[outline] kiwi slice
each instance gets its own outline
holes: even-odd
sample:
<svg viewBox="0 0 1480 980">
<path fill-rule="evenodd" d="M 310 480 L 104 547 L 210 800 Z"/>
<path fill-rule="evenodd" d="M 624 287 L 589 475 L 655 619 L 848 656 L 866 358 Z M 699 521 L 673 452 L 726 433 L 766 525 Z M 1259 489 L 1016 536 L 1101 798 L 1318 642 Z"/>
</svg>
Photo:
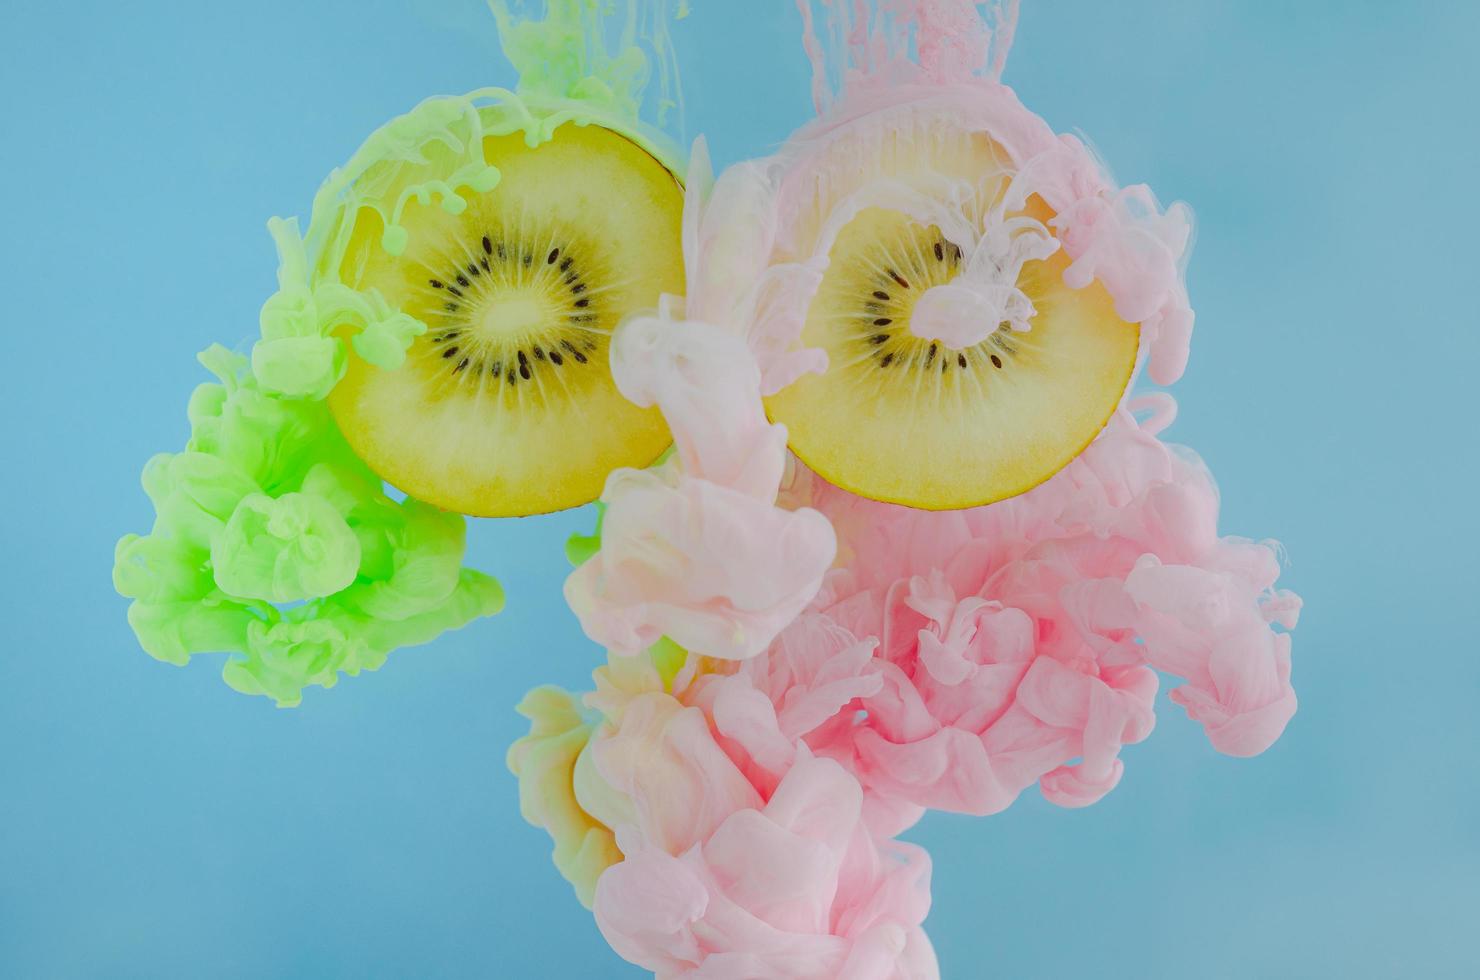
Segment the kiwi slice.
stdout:
<svg viewBox="0 0 1480 980">
<path fill-rule="evenodd" d="M 392 305 L 428 325 L 397 370 L 382 370 L 352 356 L 345 376 L 329 396 L 330 408 L 349 442 L 379 475 L 414 498 L 473 516 L 510 516 L 549 512 L 586 503 L 598 497 L 608 473 L 621 466 L 646 466 L 663 452 L 671 438 L 658 409 L 636 407 L 621 395 L 609 373 L 609 335 L 625 314 L 656 307 L 662 293 L 681 294 L 684 288 L 681 240 L 682 188 L 675 176 L 645 149 L 610 129 L 566 123 L 533 148 L 521 133 L 485 137 L 485 156 L 502 174 L 493 190 L 468 194 L 466 207 L 454 215 L 436 204 L 409 201 L 400 221 L 409 241 L 399 256 L 381 246 L 384 228 L 379 213 L 367 207 L 358 216 L 340 271 L 341 280 L 359 289 L 374 287 Z"/>
<path fill-rule="evenodd" d="M 963 252 L 936 227 L 923 225 L 901 212 L 869 207 L 843 228 L 829 251 L 829 267 L 810 308 L 802 335 L 803 346 L 824 349 L 830 361 L 826 373 L 805 376 L 766 400 L 769 415 L 788 427 L 791 451 L 823 478 L 860 496 L 932 510 L 974 507 L 1019 494 L 1043 482 L 1077 456 L 1105 426 L 1130 382 L 1138 356 L 1139 328 L 1116 317 L 1110 295 L 1097 281 L 1078 291 L 1063 285 L 1062 274 L 1069 261 L 1062 253 L 1025 264 L 1017 282 L 1037 311 L 1027 332 L 1001 324 L 981 342 L 958 350 L 910 332 L 913 307 L 929 288 L 951 282 L 961 271 Z M 978 133 L 941 138 L 939 128 L 932 139 L 909 137 L 915 155 L 885 149 L 863 167 L 924 187 L 938 175 L 976 176 L 977 198 L 965 207 L 977 221 L 1002 197 L 1008 179 L 1002 151 Z M 864 176 L 855 162 L 845 177 L 816 182 L 842 193 Z M 1028 213 L 1045 223 L 1053 214 L 1037 196 L 1029 198 Z M 833 152 L 847 154 L 846 141 Z"/>
</svg>

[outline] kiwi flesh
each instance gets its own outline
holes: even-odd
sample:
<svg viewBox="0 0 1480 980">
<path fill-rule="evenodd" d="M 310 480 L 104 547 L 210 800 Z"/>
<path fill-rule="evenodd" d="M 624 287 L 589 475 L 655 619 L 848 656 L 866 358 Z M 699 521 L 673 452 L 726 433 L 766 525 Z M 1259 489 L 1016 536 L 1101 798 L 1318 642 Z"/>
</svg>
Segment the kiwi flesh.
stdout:
<svg viewBox="0 0 1480 980">
<path fill-rule="evenodd" d="M 1061 253 L 1025 264 L 1017 283 L 1037 309 L 1026 332 L 1001 324 L 977 344 L 958 350 L 910 332 L 911 310 L 927 290 L 955 279 L 963 263 L 962 249 L 939 231 L 897 211 L 868 207 L 846 224 L 829 250 L 829 267 L 808 312 L 801 343 L 828 353 L 827 372 L 805 376 L 766 400 L 769 415 L 787 426 L 791 451 L 826 480 L 861 496 L 935 511 L 984 505 L 1032 489 L 1066 465 L 1100 433 L 1130 384 L 1137 358 L 1140 329 L 1116 316 L 1110 295 L 1097 281 L 1079 290 L 1067 288 L 1062 277 L 1069 260 Z M 943 139 L 913 139 L 910 147 L 926 156 L 876 151 L 871 165 L 907 182 L 916 174 L 976 175 L 978 194 L 967 206 L 977 221 L 999 202 L 1006 186 L 1005 154 L 980 135 Z M 851 161 L 849 174 L 816 183 L 842 192 L 864 176 Z M 1046 223 L 1053 213 L 1034 195 L 1025 211 Z"/>
<path fill-rule="evenodd" d="M 638 408 L 619 394 L 609 370 L 609 336 L 620 320 L 632 312 L 656 307 L 661 293 L 683 293 L 681 238 L 682 188 L 673 174 L 643 148 L 610 129 L 566 123 L 547 141 L 530 148 L 521 134 L 485 137 L 485 155 L 502 172 L 497 187 L 470 197 L 460 214 L 410 200 L 400 222 L 409 231 L 407 248 L 393 256 L 380 245 L 383 229 L 378 213 L 367 208 L 359 216 L 339 274 L 355 288 L 375 287 L 393 305 L 428 325 L 399 368 L 387 372 L 352 356 L 346 375 L 330 395 L 330 407 L 350 443 L 383 478 L 409 495 L 450 510 L 477 516 L 513 516 L 553 511 L 586 503 L 598 496 L 611 469 L 650 464 L 671 441 L 658 410 Z"/>
</svg>

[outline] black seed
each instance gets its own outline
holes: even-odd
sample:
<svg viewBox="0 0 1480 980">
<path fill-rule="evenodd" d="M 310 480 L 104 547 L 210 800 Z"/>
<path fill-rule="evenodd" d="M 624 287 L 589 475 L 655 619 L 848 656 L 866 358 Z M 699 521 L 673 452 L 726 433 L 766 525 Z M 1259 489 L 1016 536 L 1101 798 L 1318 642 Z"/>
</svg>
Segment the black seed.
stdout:
<svg viewBox="0 0 1480 980">
<path fill-rule="evenodd" d="M 533 257 L 532 253 L 526 253 L 523 255 L 522 264 L 527 267 L 531 265 Z"/>
<path fill-rule="evenodd" d="M 459 363 L 455 369 L 455 373 L 464 370 L 469 365 L 469 358 L 464 358 Z"/>
<path fill-rule="evenodd" d="M 550 252 L 547 257 L 547 264 L 554 264 L 559 256 L 559 248 L 557 247 Z"/>
<path fill-rule="evenodd" d="M 563 365 L 564 361 L 563 356 L 557 351 L 551 351 L 549 355 L 550 361 L 557 366 Z"/>
<path fill-rule="evenodd" d="M 497 254 L 500 260 L 505 260 L 507 256 L 506 250 L 504 244 L 501 242 L 496 245 Z"/>
<path fill-rule="evenodd" d="M 597 343 L 593 340 L 587 340 L 583 345 L 586 351 L 595 351 L 597 348 Z"/>
<path fill-rule="evenodd" d="M 934 246 L 934 253 L 937 261 L 944 261 L 944 251 L 941 243 L 937 242 Z"/>
<path fill-rule="evenodd" d="M 491 267 L 489 261 L 487 257 L 482 257 L 479 261 L 480 266 L 486 271 L 491 271 Z"/>
<path fill-rule="evenodd" d="M 517 359 L 522 373 L 528 370 L 528 360 L 523 350 L 519 350 L 517 353 Z"/>
<path fill-rule="evenodd" d="M 430 285 L 434 288 L 440 289 L 444 288 L 444 284 L 440 281 L 436 279 L 429 279 Z"/>
<path fill-rule="evenodd" d="M 595 314 L 587 313 L 583 314 L 573 314 L 568 317 L 569 322 L 584 323 L 594 321 L 596 318 Z"/>
<path fill-rule="evenodd" d="M 507 382 L 512 385 L 517 384 L 517 377 L 514 370 L 510 369 L 507 373 L 506 378 Z"/>
<path fill-rule="evenodd" d="M 873 325 L 882 327 L 890 325 L 892 322 L 892 318 L 878 318 L 873 321 Z"/>
<path fill-rule="evenodd" d="M 890 339 L 890 335 L 886 333 L 883 333 L 874 335 L 870 339 L 871 344 L 879 345 L 885 343 Z"/>
<path fill-rule="evenodd" d="M 927 352 L 925 363 L 927 367 L 932 363 L 937 353 L 937 344 L 932 343 Z"/>
<path fill-rule="evenodd" d="M 455 287 L 448 287 L 449 292 L 458 297 L 461 298 L 464 294 L 459 290 Z M 467 285 L 467 283 L 465 282 L 462 284 Z"/>
<path fill-rule="evenodd" d="M 893 270 L 888 270 L 888 275 L 898 284 L 902 287 L 908 289 L 910 284 L 896 272 Z"/>
<path fill-rule="evenodd" d="M 880 360 L 880 364 L 883 368 L 888 366 L 894 361 L 894 355 L 892 351 L 884 354 Z"/>
<path fill-rule="evenodd" d="M 957 354 L 957 360 L 958 366 L 965 369 L 968 365 L 966 356 L 963 354 Z"/>
<path fill-rule="evenodd" d="M 583 297 L 575 302 L 574 306 L 581 308 L 586 308 L 589 304 L 589 297 Z"/>
<path fill-rule="evenodd" d="M 579 364 L 586 364 L 588 361 L 587 357 L 581 352 L 577 351 L 572 354 Z"/>
<path fill-rule="evenodd" d="M 579 279 L 579 273 L 570 273 L 564 278 L 564 284 L 569 285 L 575 282 Z"/>
<path fill-rule="evenodd" d="M 998 355 L 992 354 L 990 357 L 991 362 L 995 368 L 1000 369 L 1003 365 L 1003 363 Z"/>
<path fill-rule="evenodd" d="M 502 373 L 502 361 L 494 361 L 489 368 L 489 373 L 492 375 L 497 376 Z"/>
<path fill-rule="evenodd" d="M 482 247 L 485 254 L 491 254 L 493 250 L 493 246 L 489 236 L 486 235 L 482 237 L 481 242 Z"/>
<path fill-rule="evenodd" d="M 566 272 L 572 264 L 572 258 L 568 256 L 559 264 L 559 270 L 562 272 Z"/>
<path fill-rule="evenodd" d="M 445 304 L 444 305 L 444 309 L 448 312 L 457 312 L 460 308 L 458 304 L 450 302 Z"/>
<path fill-rule="evenodd" d="M 470 286 L 470 282 L 466 277 L 460 274 L 456 277 L 458 282 L 461 286 L 466 287 Z"/>
<path fill-rule="evenodd" d="M 456 345 L 445 350 L 442 355 L 445 358 L 450 358 L 454 356 L 458 353 L 459 349 Z"/>
<path fill-rule="evenodd" d="M 877 299 L 884 301 L 888 301 L 890 297 L 888 293 L 881 290 L 876 290 L 872 295 Z"/>
<path fill-rule="evenodd" d="M 572 287 L 571 292 L 574 294 L 579 294 L 585 291 L 586 287 L 585 283 L 578 283 Z"/>
<path fill-rule="evenodd" d="M 467 267 L 468 273 L 473 276 L 479 276 L 480 272 L 477 263 L 469 263 Z"/>
<path fill-rule="evenodd" d="M 537 360 L 543 360 L 545 356 L 543 349 L 537 345 L 532 346 L 532 352 Z"/>
<path fill-rule="evenodd" d="M 519 370 L 520 377 L 525 380 L 529 380 L 531 376 L 530 369 L 526 363 L 521 363 Z"/>
<path fill-rule="evenodd" d="M 942 358 L 941 363 L 941 367 L 942 373 L 946 373 L 949 367 L 950 363 L 949 358 Z"/>
</svg>

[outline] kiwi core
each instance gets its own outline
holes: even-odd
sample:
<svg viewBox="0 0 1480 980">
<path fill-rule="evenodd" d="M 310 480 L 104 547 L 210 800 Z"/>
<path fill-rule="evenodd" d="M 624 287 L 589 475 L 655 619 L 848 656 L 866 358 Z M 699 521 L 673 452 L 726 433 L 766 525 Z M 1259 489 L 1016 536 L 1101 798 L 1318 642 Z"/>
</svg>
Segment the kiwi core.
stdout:
<svg viewBox="0 0 1480 980">
<path fill-rule="evenodd" d="M 489 338 L 500 337 L 512 339 L 520 339 L 550 320 L 551 312 L 540 296 L 517 294 L 491 302 L 478 325 L 478 335 Z"/>
</svg>

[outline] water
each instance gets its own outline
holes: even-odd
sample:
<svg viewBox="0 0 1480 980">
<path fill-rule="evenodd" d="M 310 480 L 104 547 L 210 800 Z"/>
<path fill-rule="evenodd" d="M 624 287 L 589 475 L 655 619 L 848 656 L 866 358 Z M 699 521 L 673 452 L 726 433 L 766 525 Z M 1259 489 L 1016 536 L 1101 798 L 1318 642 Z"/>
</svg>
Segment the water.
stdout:
<svg viewBox="0 0 1480 980">
<path fill-rule="evenodd" d="M 374 127 L 427 95 L 513 81 L 477 0 L 410 4 L 264 2 L 229 9 L 158 3 L 78 9 L 35 4 L 8 10 L 0 48 L 7 198 L 0 264 L 7 300 L 4 618 L 0 651 L 0 975 L 22 977 L 628 977 L 548 862 L 546 837 L 520 820 L 502 750 L 523 726 L 510 707 L 535 682 L 581 683 L 597 657 L 559 600 L 564 535 L 589 524 L 586 514 L 476 525 L 470 561 L 506 582 L 509 610 L 284 712 L 226 689 L 207 658 L 176 671 L 139 653 L 108 580 L 113 540 L 151 517 L 136 474 L 148 454 L 180 445 L 198 348 L 246 340 L 274 280 L 267 216 L 305 212 L 316 183 Z M 1173 439 L 1195 446 L 1221 478 L 1225 532 L 1280 537 L 1292 557 L 1285 582 L 1308 600 L 1294 655 L 1302 708 L 1281 743 L 1257 760 L 1222 759 L 1169 704 L 1149 742 L 1129 749 L 1123 785 L 1088 811 L 1059 811 L 1030 794 L 999 818 L 929 817 L 912 835 L 936 856 L 935 910 L 927 924 L 948 977 L 1448 977 L 1480 972 L 1469 934 L 1480 906 L 1479 661 L 1473 629 L 1477 528 L 1473 374 L 1480 343 L 1471 295 L 1480 211 L 1472 186 L 1480 152 L 1473 126 L 1480 7 L 1457 0 L 1419 4 L 1028 1 L 1004 79 L 1059 130 L 1084 130 L 1124 182 L 1147 180 L 1165 200 L 1188 199 L 1200 220 L 1189 285 L 1200 319 Z M 771 148 L 811 112 L 797 13 L 786 0 L 702 0 L 677 30 L 691 136 L 704 131 L 720 164 Z"/>
</svg>

